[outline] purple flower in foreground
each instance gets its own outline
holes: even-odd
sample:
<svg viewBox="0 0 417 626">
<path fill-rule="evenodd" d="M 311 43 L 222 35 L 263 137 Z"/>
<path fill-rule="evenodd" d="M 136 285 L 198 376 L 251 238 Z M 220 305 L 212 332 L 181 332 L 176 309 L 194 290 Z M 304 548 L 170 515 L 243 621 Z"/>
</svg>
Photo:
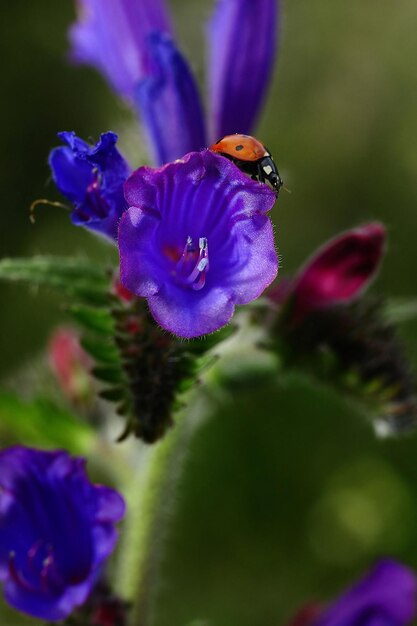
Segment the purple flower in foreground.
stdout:
<svg viewBox="0 0 417 626">
<path fill-rule="evenodd" d="M 100 566 L 113 550 L 117 537 L 114 525 L 124 516 L 124 503 L 122 497 L 114 490 L 98 485 L 93 485 L 86 476 L 83 459 L 70 457 L 65 451 L 48 452 L 22 447 L 13 447 L 0 452 L 0 578 L 4 583 L 4 594 L 7 602 L 18 610 L 43 620 L 59 621 L 67 617 L 75 608 L 86 600 L 98 575 Z"/>
<path fill-rule="evenodd" d="M 126 208 L 126 204 L 123 193 L 123 185 L 130 172 L 129 166 L 116 147 L 117 135 L 112 132 L 103 133 L 95 146 L 91 146 L 81 139 L 73 132 L 62 132 L 57 135 L 68 145 L 55 148 L 50 153 L 49 162 L 52 172 L 53 179 L 61 193 L 73 203 L 74 207 L 71 216 L 72 222 L 102 234 L 114 240 L 117 236 L 117 230 L 119 219 Z"/>
<path fill-rule="evenodd" d="M 384 252 L 386 233 L 384 226 L 378 222 L 374 222 L 345 232 L 325 243 L 306 263 L 293 280 L 288 280 L 283 282 L 268 295 L 279 304 L 292 297 L 292 320 L 298 322 L 312 312 L 351 302 L 358 297 L 366 289 L 378 270 Z"/>
<path fill-rule="evenodd" d="M 321 609 L 317 606 L 308 607 L 302 610 L 291 623 L 290 626 L 405 626 L 410 625 L 417 613 L 417 578 L 414 572 L 394 560 L 384 559 L 375 565 L 373 569 L 337 599 L 326 607 Z"/>
<path fill-rule="evenodd" d="M 71 30 L 72 55 L 75 60 L 93 65 L 103 73 L 117 92 L 124 98 L 136 105 L 145 123 L 157 164 L 172 161 L 188 152 L 201 149 L 208 145 L 206 137 L 206 125 L 210 130 L 210 144 L 226 134 L 252 132 L 267 91 L 275 56 L 279 0 L 217 0 L 213 18 L 208 29 L 208 42 L 209 118 L 206 124 L 196 83 L 187 62 L 176 47 L 170 19 L 163 0 L 79 0 L 80 18 Z"/>
<path fill-rule="evenodd" d="M 121 282 L 130 291 L 147 299 L 151 313 L 162 327 L 180 337 L 195 337 L 217 330 L 230 320 L 236 304 L 245 304 L 258 297 L 276 276 L 278 265 L 271 222 L 266 214 L 274 204 L 275 194 L 269 187 L 251 180 L 226 159 L 209 151 L 187 154 L 183 159 L 157 169 L 142 167 L 132 174 L 125 186 L 125 194 L 130 207 L 120 222 L 118 239 L 121 265 Z"/>
</svg>

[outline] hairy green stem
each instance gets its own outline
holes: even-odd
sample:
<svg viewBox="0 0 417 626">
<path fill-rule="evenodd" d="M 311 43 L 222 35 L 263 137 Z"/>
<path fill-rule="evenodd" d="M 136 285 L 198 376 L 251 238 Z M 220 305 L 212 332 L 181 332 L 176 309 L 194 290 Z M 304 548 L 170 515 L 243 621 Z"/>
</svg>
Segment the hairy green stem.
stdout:
<svg viewBox="0 0 417 626">
<path fill-rule="evenodd" d="M 267 353 L 255 347 L 264 335 L 252 325 L 250 315 L 241 314 L 239 329 L 232 337 L 215 348 L 219 361 L 205 372 L 201 385 L 197 385 L 183 397 L 186 408 L 176 413 L 174 426 L 159 443 L 149 446 L 143 446 L 137 470 L 128 481 L 126 492 L 128 504 L 127 527 L 122 534 L 119 570 L 116 574 L 117 591 L 132 604 L 128 626 L 152 626 L 154 603 L 157 591 L 159 565 L 174 504 L 176 491 L 181 477 L 185 458 L 192 436 L 208 415 L 214 402 L 224 403 L 228 396 L 226 380 L 232 375 L 233 380 L 241 380 L 264 378 L 268 373 L 276 371 L 275 359 L 267 358 Z"/>
<path fill-rule="evenodd" d="M 149 626 L 153 618 L 153 602 L 156 592 L 159 565 L 166 537 L 167 521 L 172 513 L 176 490 L 190 439 L 198 426 L 207 414 L 208 406 L 207 400 L 200 389 L 188 394 L 187 401 L 188 409 L 183 409 L 175 416 L 175 425 L 162 441 L 144 449 L 138 469 L 129 482 L 127 498 L 128 504 L 128 518 L 120 553 L 120 565 L 117 578 L 118 591 L 132 604 L 129 621 L 129 626 Z"/>
</svg>

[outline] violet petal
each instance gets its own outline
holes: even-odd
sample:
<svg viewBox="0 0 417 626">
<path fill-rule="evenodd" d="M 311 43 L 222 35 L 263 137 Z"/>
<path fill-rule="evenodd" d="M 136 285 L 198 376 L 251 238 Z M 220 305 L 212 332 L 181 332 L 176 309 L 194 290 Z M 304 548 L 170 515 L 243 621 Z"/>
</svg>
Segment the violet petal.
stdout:
<svg viewBox="0 0 417 626">
<path fill-rule="evenodd" d="M 218 0 L 214 14 L 208 28 L 209 51 L 208 78 L 208 89 L 211 124 L 210 131 L 212 142 L 228 134 L 238 133 L 251 134 L 253 130 L 260 110 L 265 98 L 273 67 L 275 56 L 277 33 L 277 19 L 279 4 L 277 0 Z"/>
<path fill-rule="evenodd" d="M 171 37 L 163 33 L 154 33 L 148 37 L 147 43 L 151 65 L 150 74 L 136 85 L 135 101 L 141 117 L 144 122 L 156 163 L 161 164 L 170 162 L 193 150 L 199 150 L 207 146 L 203 111 L 197 86 L 187 62 L 176 47 Z"/>
<path fill-rule="evenodd" d="M 108 80 L 116 92 L 125 98 L 133 100 L 134 87 L 149 71 L 149 58 L 145 41 L 149 34 L 156 31 L 171 33 L 172 29 L 164 0 L 105 0 L 79 0 L 79 21 L 72 26 L 70 37 L 72 48 L 72 57 L 75 61 L 95 66 Z"/>
</svg>

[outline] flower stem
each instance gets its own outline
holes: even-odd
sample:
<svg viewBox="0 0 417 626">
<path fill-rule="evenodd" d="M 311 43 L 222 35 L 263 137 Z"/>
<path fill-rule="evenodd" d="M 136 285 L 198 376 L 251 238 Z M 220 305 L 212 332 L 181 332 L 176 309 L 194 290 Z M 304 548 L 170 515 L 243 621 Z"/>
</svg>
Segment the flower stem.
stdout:
<svg viewBox="0 0 417 626">
<path fill-rule="evenodd" d="M 199 393 L 195 391 L 188 394 L 187 401 L 188 409 L 183 409 L 177 413 L 174 426 L 159 443 L 143 449 L 138 470 L 130 481 L 127 497 L 128 503 L 128 524 L 125 530 L 120 555 L 120 567 L 117 578 L 118 591 L 132 604 L 129 622 L 130 626 L 150 626 L 153 615 L 153 601 L 156 594 L 158 571 L 167 529 L 166 520 L 170 517 L 175 500 L 176 488 L 180 479 L 186 453 L 190 439 L 207 414 L 208 405 L 207 400 L 199 388 Z"/>
</svg>

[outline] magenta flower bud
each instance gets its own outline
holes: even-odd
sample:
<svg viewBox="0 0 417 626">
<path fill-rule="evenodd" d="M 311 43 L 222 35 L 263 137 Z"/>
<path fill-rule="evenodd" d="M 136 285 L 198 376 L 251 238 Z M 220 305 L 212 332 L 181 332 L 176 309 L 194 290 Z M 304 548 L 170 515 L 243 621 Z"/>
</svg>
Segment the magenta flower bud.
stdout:
<svg viewBox="0 0 417 626">
<path fill-rule="evenodd" d="M 354 300 L 369 284 L 374 277 L 379 267 L 384 250 L 386 232 L 384 226 L 377 221 L 345 232 L 325 244 L 318 250 L 299 273 L 296 279 L 295 289 L 296 307 L 299 315 L 313 309 L 325 308 Z"/>
<path fill-rule="evenodd" d="M 279 287 L 270 294 L 271 299 L 280 304 L 287 299 L 290 294 L 294 298 L 292 320 L 298 322 L 313 311 L 325 309 L 354 301 L 368 286 L 378 271 L 384 251 L 386 232 L 384 226 L 376 221 L 345 232 L 326 243 L 309 259 L 292 282 L 286 284 L 284 289 Z"/>
</svg>

